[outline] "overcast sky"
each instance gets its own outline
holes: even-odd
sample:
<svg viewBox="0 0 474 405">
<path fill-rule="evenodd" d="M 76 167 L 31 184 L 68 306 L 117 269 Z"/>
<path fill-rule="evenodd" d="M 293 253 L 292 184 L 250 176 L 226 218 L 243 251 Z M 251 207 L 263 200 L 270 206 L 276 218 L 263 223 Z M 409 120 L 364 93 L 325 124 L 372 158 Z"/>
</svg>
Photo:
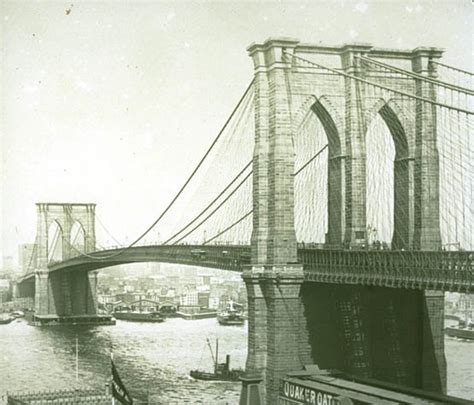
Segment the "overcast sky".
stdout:
<svg viewBox="0 0 474 405">
<path fill-rule="evenodd" d="M 95 202 L 101 219 L 118 239 L 131 241 L 148 226 L 172 196 L 217 133 L 252 77 L 253 67 L 245 49 L 251 42 L 262 42 L 268 37 L 283 36 L 297 38 L 304 42 L 339 44 L 351 42 L 368 42 L 381 47 L 413 48 L 419 46 L 436 46 L 446 48 L 445 62 L 472 70 L 472 43 L 473 9 L 470 0 L 432 1 L 389 0 L 385 1 L 272 2 L 124 1 L 16 1 L 4 0 L 0 2 L 1 40 L 1 217 L 1 255 L 17 256 L 17 244 L 33 242 L 36 231 L 35 203 L 40 201 Z"/>
</svg>

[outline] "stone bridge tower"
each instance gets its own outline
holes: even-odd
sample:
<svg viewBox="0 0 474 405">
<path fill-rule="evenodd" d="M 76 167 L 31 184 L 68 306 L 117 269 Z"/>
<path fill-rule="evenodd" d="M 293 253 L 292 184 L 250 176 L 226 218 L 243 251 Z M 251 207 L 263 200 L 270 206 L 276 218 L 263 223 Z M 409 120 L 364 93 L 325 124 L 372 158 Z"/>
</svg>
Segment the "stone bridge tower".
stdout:
<svg viewBox="0 0 474 405">
<path fill-rule="evenodd" d="M 366 162 L 365 139 L 368 124 L 378 113 L 386 123 L 394 141 L 396 153 L 394 165 L 394 235 L 392 244 L 395 249 L 438 250 L 441 245 L 439 222 L 439 176 L 435 111 L 429 104 L 388 94 L 380 95 L 370 92 L 359 82 L 346 76 L 298 64 L 297 56 L 321 56 L 336 69 L 349 75 L 364 78 L 369 76 L 359 58 L 365 56 L 397 63 L 417 74 L 436 77 L 432 61 L 442 57 L 440 49 L 422 48 L 408 51 L 376 48 L 366 44 L 355 44 L 338 47 L 303 44 L 291 39 L 269 39 L 263 44 L 253 44 L 248 49 L 255 68 L 255 147 L 253 161 L 253 207 L 252 266 L 242 274 L 248 290 L 249 314 L 248 355 L 240 404 L 277 403 L 280 379 L 289 371 L 301 369 L 303 365 L 315 363 L 326 368 L 338 368 L 350 373 L 443 392 L 446 387 L 446 370 L 442 329 L 443 315 L 443 296 L 436 293 L 389 289 L 369 289 L 357 286 L 304 283 L 303 267 L 298 263 L 294 215 L 294 170 L 295 154 L 293 139 L 298 124 L 310 110 L 321 121 L 328 139 L 328 231 L 326 243 L 329 248 L 356 247 L 366 244 Z M 425 98 L 434 99 L 433 85 L 414 79 L 403 79 L 392 74 L 380 74 L 382 83 Z M 375 347 L 377 324 L 386 315 L 392 334 L 386 341 L 386 347 Z"/>
<path fill-rule="evenodd" d="M 36 248 L 35 281 L 35 317 L 61 317 L 96 313 L 96 295 L 97 273 L 78 270 L 67 272 L 50 273 L 48 266 L 52 261 L 50 249 L 55 249 L 54 241 L 61 247 L 58 255 L 53 258 L 57 261 L 63 261 L 71 258 L 81 253 L 92 252 L 96 250 L 95 223 L 95 204 L 65 203 L 37 203 L 37 225 Z M 76 248 L 71 238 L 71 232 L 74 227 L 82 235 L 83 241 L 82 246 L 83 252 Z M 50 240 L 53 236 L 49 230 L 56 227 L 55 241 Z"/>
</svg>

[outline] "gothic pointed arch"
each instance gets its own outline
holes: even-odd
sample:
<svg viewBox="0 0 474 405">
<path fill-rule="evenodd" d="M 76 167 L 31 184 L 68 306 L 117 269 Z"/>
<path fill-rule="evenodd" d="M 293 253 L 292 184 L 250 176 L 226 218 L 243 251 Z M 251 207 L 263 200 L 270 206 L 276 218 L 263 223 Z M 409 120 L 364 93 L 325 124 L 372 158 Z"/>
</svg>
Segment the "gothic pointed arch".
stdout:
<svg viewBox="0 0 474 405">
<path fill-rule="evenodd" d="M 48 227 L 47 242 L 47 256 L 48 262 L 52 262 L 61 261 L 63 258 L 63 228 L 58 220 L 51 220 Z"/>
<path fill-rule="evenodd" d="M 84 251 L 86 246 L 86 232 L 85 228 L 82 223 L 82 222 L 76 219 L 72 225 L 70 235 L 70 245 L 72 249 L 72 254 L 74 255 Z"/>
<path fill-rule="evenodd" d="M 396 155 L 396 159 L 405 158 L 409 156 L 409 148 L 408 135 L 405 126 L 409 120 L 402 108 L 398 105 L 396 101 L 392 99 L 387 100 L 380 98 L 370 107 L 366 113 L 367 121 L 367 128 L 379 114 L 387 126 L 391 134 L 395 147 Z"/>
<path fill-rule="evenodd" d="M 314 94 L 307 97 L 297 110 L 293 120 L 293 133 L 297 134 L 299 129 L 305 122 L 308 117 L 313 113 L 317 116 L 324 128 L 328 139 L 328 144 L 329 150 L 336 154 L 341 154 L 341 141 L 340 136 L 343 132 L 342 128 L 343 122 L 337 110 L 328 98 L 325 95 L 318 97 Z"/>
<path fill-rule="evenodd" d="M 407 249 L 412 245 L 413 231 L 413 179 L 412 175 L 413 171 L 413 162 L 410 157 L 409 138 L 405 127 L 409 121 L 404 112 L 393 99 L 387 100 L 381 98 L 375 102 L 366 114 L 369 124 L 366 128 L 369 130 L 370 124 L 374 123 L 376 118 L 380 117 L 387 127 L 394 145 L 395 153 L 393 164 L 393 201 L 389 203 L 393 211 L 393 219 L 392 221 L 393 231 L 391 240 L 392 248 L 397 249 Z M 367 176 L 372 176 L 371 172 L 374 168 L 367 167 Z"/>
<path fill-rule="evenodd" d="M 344 197 L 344 175 L 343 142 L 341 142 L 341 135 L 343 132 L 343 121 L 329 98 L 323 95 L 319 97 L 313 94 L 305 99 L 298 109 L 294 117 L 293 122 L 294 134 L 297 136 L 305 131 L 301 128 L 308 123 L 310 127 L 315 131 L 318 125 L 325 134 L 328 146 L 327 157 L 327 169 L 322 169 L 327 172 L 327 176 L 325 189 L 323 193 L 309 200 L 313 206 L 311 210 L 315 210 L 317 204 L 321 202 L 321 197 L 326 199 L 326 208 L 319 206 L 322 210 L 319 215 L 323 214 L 323 218 L 316 225 L 322 229 L 322 234 L 314 237 L 318 238 L 323 237 L 326 244 L 339 246 L 342 242 L 342 238 L 344 233 L 345 216 Z M 316 127 L 312 127 L 310 119 L 315 119 L 319 122 Z M 309 240 L 313 242 L 316 240 Z"/>
<path fill-rule="evenodd" d="M 316 115 L 322 124 L 325 130 L 327 136 L 329 153 L 330 158 L 341 154 L 341 141 L 340 137 L 341 131 L 340 132 L 341 122 L 335 109 L 330 102 L 325 96 L 322 96 L 313 103 L 311 109 Z"/>
</svg>

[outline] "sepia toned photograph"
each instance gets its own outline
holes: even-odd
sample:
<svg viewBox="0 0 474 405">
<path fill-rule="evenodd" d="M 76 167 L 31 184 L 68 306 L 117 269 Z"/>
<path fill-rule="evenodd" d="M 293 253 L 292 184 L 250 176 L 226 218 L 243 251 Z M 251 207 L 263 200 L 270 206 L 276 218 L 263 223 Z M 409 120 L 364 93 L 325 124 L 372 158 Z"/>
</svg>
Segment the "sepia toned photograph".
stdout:
<svg viewBox="0 0 474 405">
<path fill-rule="evenodd" d="M 474 2 L 463 0 L 0 0 L 0 405 L 179 405 L 183 404 L 240 405 L 474 404 Z"/>
</svg>

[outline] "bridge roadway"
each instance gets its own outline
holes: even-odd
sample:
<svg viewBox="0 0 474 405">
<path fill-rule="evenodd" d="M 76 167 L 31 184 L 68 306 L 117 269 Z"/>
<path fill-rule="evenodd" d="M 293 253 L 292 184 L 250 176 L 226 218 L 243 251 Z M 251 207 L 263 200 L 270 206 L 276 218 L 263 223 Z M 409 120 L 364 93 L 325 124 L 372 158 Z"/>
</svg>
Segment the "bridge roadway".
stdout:
<svg viewBox="0 0 474 405">
<path fill-rule="evenodd" d="M 382 250 L 338 250 L 314 248 L 298 248 L 298 261 L 304 265 L 305 281 L 312 282 L 347 284 L 412 289 L 422 289 L 474 293 L 474 252 L 470 251 L 447 252 L 443 251 L 404 251 Z M 185 245 L 167 246 L 159 245 L 157 246 L 139 246 L 126 249 L 122 254 L 117 255 L 123 248 L 112 249 L 93 252 L 87 255 L 80 255 L 64 261 L 49 263 L 49 272 L 82 270 L 90 271 L 122 264 L 153 262 L 174 263 L 241 272 L 251 264 L 250 245 Z M 34 273 L 24 275 L 18 282 L 29 281 L 34 277 Z M 265 272 L 261 275 L 265 279 Z"/>
</svg>

